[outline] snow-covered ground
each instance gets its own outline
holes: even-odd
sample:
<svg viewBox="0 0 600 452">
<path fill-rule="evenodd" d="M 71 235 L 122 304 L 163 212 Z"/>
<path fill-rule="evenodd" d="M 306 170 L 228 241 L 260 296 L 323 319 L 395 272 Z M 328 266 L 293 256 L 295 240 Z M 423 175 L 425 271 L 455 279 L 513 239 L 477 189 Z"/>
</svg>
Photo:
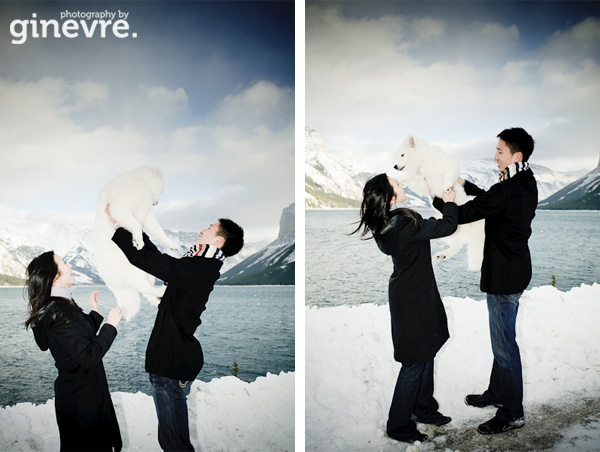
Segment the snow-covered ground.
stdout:
<svg viewBox="0 0 600 452">
<path fill-rule="evenodd" d="M 207 383 L 195 380 L 188 401 L 191 441 L 197 450 L 216 452 L 221 451 L 294 451 L 294 384 L 295 376 L 293 372 L 283 372 L 278 375 L 268 374 L 249 383 L 232 376 L 215 379 Z M 58 451 L 60 444 L 54 409 L 54 398 L 44 404 L 36 406 L 30 403 L 23 403 L 0 409 L 0 451 Z M 135 394 L 115 392 L 112 397 L 120 427 L 125 451 L 140 451 L 149 452 L 161 450 L 157 438 L 157 421 L 152 397 L 142 393 Z"/>
<path fill-rule="evenodd" d="M 480 300 L 444 297 L 451 337 L 435 359 L 435 395 L 442 413 L 453 418 L 452 423 L 444 427 L 418 426 L 433 440 L 409 446 L 386 438 L 385 427 L 391 397 L 400 366 L 393 358 L 388 306 L 367 305 L 326 308 L 306 307 L 306 450 L 325 451 L 419 451 L 532 450 L 572 451 L 600 450 L 600 285 L 596 283 L 562 292 L 550 286 L 537 287 L 525 292 L 521 299 L 517 324 L 517 336 L 523 363 L 524 385 L 524 402 L 527 424 L 521 429 L 500 435 L 484 436 L 475 432 L 476 426 L 494 416 L 494 408 L 478 409 L 464 405 L 464 395 L 481 392 L 487 388 L 493 358 L 490 345 L 486 302 L 483 294 Z"/>
</svg>

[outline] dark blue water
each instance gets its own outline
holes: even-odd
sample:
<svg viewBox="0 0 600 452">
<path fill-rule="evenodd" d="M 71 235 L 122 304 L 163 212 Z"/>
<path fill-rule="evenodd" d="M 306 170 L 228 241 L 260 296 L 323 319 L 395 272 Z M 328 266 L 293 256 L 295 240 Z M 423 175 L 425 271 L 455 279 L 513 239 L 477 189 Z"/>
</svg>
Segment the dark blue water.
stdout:
<svg viewBox="0 0 600 452">
<path fill-rule="evenodd" d="M 204 367 L 197 378 L 204 381 L 233 373 L 233 360 L 239 365 L 238 377 L 245 381 L 252 381 L 268 372 L 277 374 L 283 371 L 294 371 L 294 286 L 255 286 L 245 287 L 217 286 L 211 295 L 206 310 L 202 315 L 202 322 L 195 334 L 202 345 L 205 359 Z M 26 317 L 26 302 L 23 297 L 23 288 L 0 288 L 0 312 L 2 320 L 0 331 L 0 405 L 4 406 L 22 402 L 42 403 L 54 396 L 53 383 L 57 374 L 50 352 L 41 352 L 35 343 L 32 331 L 24 329 L 23 322 Z M 145 349 L 153 324 L 157 309 L 142 299 L 141 311 L 129 322 L 122 321 L 118 328 L 118 336 L 103 360 L 111 392 L 117 391 L 150 393 L 150 384 L 144 368 Z M 95 290 L 100 290 L 99 301 L 100 311 L 105 315 L 117 304 L 113 294 L 104 286 L 77 286 L 74 298 L 85 311 L 89 312 L 88 295 Z"/>
<path fill-rule="evenodd" d="M 306 214 L 306 263 L 305 284 L 306 304 L 320 306 L 353 305 L 364 303 L 387 304 L 388 279 L 392 271 L 391 258 L 380 252 L 373 240 L 363 241 L 356 235 L 347 235 L 357 227 L 353 223 L 359 220 L 358 210 L 308 210 Z M 532 225 L 533 232 L 529 242 L 533 266 L 533 276 L 529 287 L 551 284 L 553 274 L 558 288 L 563 291 L 585 284 L 600 282 L 600 211 L 548 211 L 538 210 Z M 441 296 L 470 297 L 478 300 L 486 298 L 479 290 L 480 272 L 467 272 L 466 253 L 463 248 L 454 258 L 433 264 Z M 445 249 L 446 245 L 440 239 L 431 241 L 432 253 Z M 432 215 L 433 210 L 419 212 L 426 218 Z"/>
</svg>

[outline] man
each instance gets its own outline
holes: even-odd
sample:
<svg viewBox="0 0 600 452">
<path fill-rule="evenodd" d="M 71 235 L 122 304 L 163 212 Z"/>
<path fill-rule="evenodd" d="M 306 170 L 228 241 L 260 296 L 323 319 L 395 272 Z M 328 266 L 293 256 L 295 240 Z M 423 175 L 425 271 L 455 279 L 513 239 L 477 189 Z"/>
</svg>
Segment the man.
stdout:
<svg viewBox="0 0 600 452">
<path fill-rule="evenodd" d="M 522 128 L 512 128 L 501 131 L 494 158 L 500 172 L 500 182 L 485 191 L 460 178 L 467 194 L 477 196 L 458 208 L 459 224 L 485 219 L 485 234 L 484 255 L 481 270 L 480 290 L 487 294 L 490 331 L 494 360 L 488 389 L 482 395 L 468 395 L 465 401 L 467 405 L 478 407 L 494 406 L 498 408 L 495 417 L 480 425 L 477 430 L 483 434 L 495 434 L 522 427 L 525 423 L 522 401 L 523 397 L 523 386 L 521 360 L 516 338 L 516 320 L 520 296 L 531 280 L 532 267 L 528 241 L 531 234 L 531 223 L 535 215 L 538 196 L 536 181 L 527 161 L 532 153 L 534 146 L 534 139 Z M 442 199 L 436 198 L 433 205 L 440 211 L 443 205 Z"/>
<path fill-rule="evenodd" d="M 237 254 L 243 246 L 243 229 L 230 219 L 221 219 L 201 232 L 194 245 L 183 257 L 178 259 L 160 252 L 144 233 L 144 247 L 139 251 L 133 246 L 131 232 L 118 227 L 112 239 L 124 253 L 131 264 L 167 283 L 167 287 L 159 306 L 154 326 L 147 346 L 145 367 L 150 376 L 158 421 L 158 437 L 161 448 L 166 451 L 194 451 L 189 436 L 187 400 L 193 382 L 203 366 L 203 352 L 200 344 L 194 336 L 194 332 L 201 322 L 200 318 L 216 281 L 225 258 Z M 107 214 L 115 224 L 107 206 Z"/>
</svg>

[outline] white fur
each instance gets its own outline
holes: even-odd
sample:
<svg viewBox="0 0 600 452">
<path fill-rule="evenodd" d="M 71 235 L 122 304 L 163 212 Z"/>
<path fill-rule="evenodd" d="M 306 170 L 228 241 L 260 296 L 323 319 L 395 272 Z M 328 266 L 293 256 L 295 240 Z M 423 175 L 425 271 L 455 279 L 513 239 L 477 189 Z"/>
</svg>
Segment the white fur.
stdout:
<svg viewBox="0 0 600 452">
<path fill-rule="evenodd" d="M 168 238 L 152 213 L 152 206 L 156 204 L 165 187 L 161 171 L 157 168 L 144 166 L 120 174 L 103 187 L 99 193 L 94 230 L 94 239 L 98 271 L 109 289 L 114 293 L 118 304 L 123 310 L 125 318 L 129 321 L 140 309 L 140 291 L 151 304 L 158 304 L 157 297 L 162 297 L 165 286 L 154 286 L 155 278 L 130 264 L 124 254 L 112 240 L 115 229 L 104 210 L 109 203 L 111 215 L 119 225 L 132 233 L 134 246 L 140 250 L 143 246 L 142 229 L 170 249 L 180 249 L 179 245 Z"/>
<path fill-rule="evenodd" d="M 460 176 L 460 166 L 458 161 L 444 153 L 439 147 L 430 145 L 428 142 L 413 135 L 409 135 L 398 150 L 397 170 L 393 176 L 420 196 L 429 196 L 428 185 L 433 195 L 441 198 L 444 192 L 448 192 L 454 187 L 456 194 L 455 202 L 460 206 L 474 197 L 467 196 L 462 186 L 456 182 Z M 472 271 L 480 270 L 483 257 L 484 231 L 484 219 L 470 224 L 459 225 L 456 233 L 442 239 L 450 246 L 446 249 L 436 254 L 437 259 L 442 260 L 454 256 L 466 243 L 467 247 L 468 269 Z"/>
</svg>

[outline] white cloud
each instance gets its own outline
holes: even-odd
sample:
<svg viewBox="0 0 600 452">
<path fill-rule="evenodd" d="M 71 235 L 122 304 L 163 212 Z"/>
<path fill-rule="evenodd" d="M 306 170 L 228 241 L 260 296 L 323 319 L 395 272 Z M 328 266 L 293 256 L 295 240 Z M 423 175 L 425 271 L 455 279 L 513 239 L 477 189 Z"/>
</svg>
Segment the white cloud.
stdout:
<svg viewBox="0 0 600 452">
<path fill-rule="evenodd" d="M 198 168 L 213 168 L 214 172 L 207 171 L 204 177 L 209 179 L 228 182 L 243 181 L 248 185 L 262 184 L 266 181 L 279 179 L 279 174 L 283 174 L 287 177 L 293 176 L 294 138 L 293 130 L 294 122 L 293 110 L 294 100 L 294 90 L 289 87 L 279 87 L 270 82 L 260 81 L 234 94 L 228 95 L 216 109 L 200 123 L 192 126 L 176 128 L 165 143 L 165 148 L 161 159 L 166 167 L 174 171 L 195 173 Z M 271 170 L 278 167 L 276 173 Z M 294 190 L 291 184 L 289 189 Z"/>
<path fill-rule="evenodd" d="M 117 166 L 130 164 L 139 159 L 139 152 L 145 142 L 144 138 L 126 129 L 102 127 L 89 131 L 76 124 L 68 114 L 75 109 L 67 102 L 74 91 L 79 97 L 74 101 L 79 110 L 92 99 L 100 99 L 102 88 L 94 94 L 84 88 L 101 86 L 87 83 L 76 85 L 72 90 L 64 80 L 47 78 L 36 82 L 14 82 L 0 78 L 0 148 L 2 152 L 3 163 L 0 169 L 0 174 L 3 184 L 0 200 L 5 200 L 24 195 L 35 196 L 61 184 L 93 182 Z"/>
<path fill-rule="evenodd" d="M 157 212 L 162 212 L 166 227 L 197 230 L 199 222 L 214 221 L 214 215 L 235 217 L 263 240 L 276 237 L 281 210 L 294 201 L 294 90 L 262 80 L 225 98 L 216 108 L 191 125 L 171 128 L 167 124 L 159 128 L 141 127 L 136 117 L 117 126 L 106 125 L 101 116 L 93 116 L 99 104 L 110 111 L 118 106 L 110 97 L 110 87 L 91 81 L 79 82 L 47 77 L 36 82 L 0 80 L 0 146 L 3 164 L 0 168 L 3 189 L 0 193 L 0 215 L 51 221 L 61 217 L 68 223 L 92 220 L 98 190 L 118 173 L 145 164 L 161 167 L 166 184 L 166 189 Z M 169 90 L 159 86 L 145 88 L 145 92 L 165 107 L 187 103 L 184 89 Z M 78 120 L 83 115 L 91 115 L 92 120 L 82 125 Z M 128 99 L 132 109 L 143 111 L 146 104 L 142 102 L 136 107 Z"/>
<path fill-rule="evenodd" d="M 88 80 L 83 82 L 75 82 L 72 87 L 76 97 L 76 104 L 78 109 L 88 107 L 86 106 L 98 105 L 102 104 L 108 99 L 109 89 L 107 85 Z"/>
<path fill-rule="evenodd" d="M 163 105 L 184 104 L 188 102 L 188 97 L 184 89 L 180 87 L 174 90 L 163 86 L 141 86 L 140 88 L 146 92 L 147 99 L 153 102 L 157 102 Z"/>
<path fill-rule="evenodd" d="M 324 15 L 319 13 L 319 8 L 311 8 L 312 19 L 307 17 L 306 78 L 306 108 L 310 127 L 323 127 L 334 133 L 342 129 L 358 132 L 379 127 L 398 128 L 401 123 L 411 128 L 411 119 L 436 112 L 444 105 L 462 106 L 481 99 L 482 95 L 478 85 L 480 74 L 471 67 L 460 62 L 456 63 L 441 61 L 432 64 L 422 63 L 409 52 L 413 36 L 408 32 L 415 27 L 403 17 L 384 16 L 379 20 L 345 20 L 341 16 L 331 17 L 336 11 L 330 7 L 324 14 L 328 19 L 327 25 L 336 24 L 324 29 L 309 25 L 309 20 L 322 21 Z M 428 36 L 440 36 L 444 29 L 443 24 L 422 18 L 416 24 L 435 24 L 436 33 L 428 33 Z"/>
<path fill-rule="evenodd" d="M 284 127 L 293 120 L 294 92 L 291 87 L 280 87 L 271 82 L 261 80 L 238 92 L 226 96 L 214 114 L 220 123 L 234 125 L 239 129 L 254 128 L 258 125 L 265 125 L 274 130 Z"/>
<path fill-rule="evenodd" d="M 565 30 L 557 30 L 548 41 L 544 50 L 549 55 L 557 56 L 570 59 L 576 57 L 580 57 L 600 50 L 600 19 L 593 17 L 589 17 Z"/>
<path fill-rule="evenodd" d="M 427 17 L 415 18 L 411 23 L 411 33 L 420 41 L 428 41 L 434 38 L 439 38 L 444 36 L 446 28 L 446 26 L 443 22 Z"/>
<path fill-rule="evenodd" d="M 266 203 L 261 203 L 254 192 L 242 186 L 231 185 L 222 187 L 218 191 L 208 194 L 200 194 L 196 197 L 174 199 L 165 203 L 161 203 L 155 208 L 156 216 L 164 227 L 172 229 L 194 232 L 201 230 L 220 218 L 230 218 L 240 224 L 244 229 L 248 241 L 274 240 L 278 234 L 281 211 L 294 200 L 283 200 L 276 203 L 278 208 L 274 209 Z"/>
<path fill-rule="evenodd" d="M 496 23 L 485 23 L 481 24 L 480 23 L 476 24 L 481 28 L 481 35 L 488 39 L 495 41 L 517 41 L 520 35 L 517 27 L 513 25 L 506 27 L 500 24 Z"/>
<path fill-rule="evenodd" d="M 377 19 L 346 18 L 337 8 L 307 7 L 306 40 L 306 123 L 328 137 L 332 148 L 341 148 L 355 142 L 355 149 L 388 149 L 393 141 L 400 142 L 409 133 L 415 133 L 433 142 L 462 143 L 487 135 L 494 137 L 502 128 L 521 126 L 540 134 L 536 139 L 544 149 L 535 155 L 544 157 L 546 163 L 562 157 L 566 149 L 576 149 L 569 169 L 579 169 L 597 161 L 596 143 L 600 142 L 600 130 L 594 125 L 600 115 L 600 72 L 595 58 L 598 50 L 598 19 L 588 19 L 554 35 L 538 50 L 524 52 L 522 43 L 528 30 L 519 30 L 516 25 L 484 21 L 450 24 L 440 20 L 428 22 L 427 16 L 418 18 L 384 15 Z M 414 32 L 416 25 L 431 42 L 430 46 L 421 43 Z M 568 59 L 562 57 L 571 47 L 577 47 Z M 544 138 L 552 130 L 552 139 Z"/>
</svg>

